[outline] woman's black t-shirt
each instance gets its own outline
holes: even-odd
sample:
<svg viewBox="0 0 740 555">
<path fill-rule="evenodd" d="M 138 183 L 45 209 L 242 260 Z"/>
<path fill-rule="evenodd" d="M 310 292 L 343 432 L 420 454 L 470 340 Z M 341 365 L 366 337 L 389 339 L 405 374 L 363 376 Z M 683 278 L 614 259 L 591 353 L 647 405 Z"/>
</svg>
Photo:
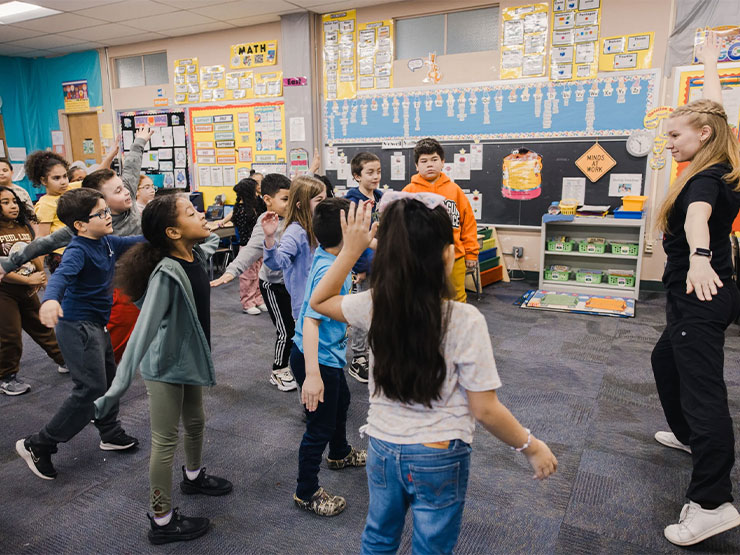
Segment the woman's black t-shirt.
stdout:
<svg viewBox="0 0 740 555">
<path fill-rule="evenodd" d="M 740 210 L 740 192 L 732 190 L 737 186 L 737 182 L 727 183 L 723 180 L 723 176 L 732 170 L 728 165 L 717 164 L 693 176 L 678 196 L 668 220 L 668 231 L 663 238 L 663 246 L 667 256 L 667 261 L 662 281 L 667 288 L 678 284 L 685 285 L 689 265 L 690 249 L 684 228 L 688 207 L 695 202 L 706 202 L 712 206 L 712 212 L 708 222 L 710 238 L 709 248 L 712 252 L 711 266 L 721 280 L 731 279 L 732 273 L 731 243 L 729 238 L 733 221 Z"/>
<path fill-rule="evenodd" d="M 181 265 L 187 276 L 190 282 L 194 297 L 198 319 L 210 347 L 211 343 L 210 324 L 210 284 L 207 273 L 201 264 L 196 260 L 189 262 L 176 257 L 170 257 Z"/>
</svg>

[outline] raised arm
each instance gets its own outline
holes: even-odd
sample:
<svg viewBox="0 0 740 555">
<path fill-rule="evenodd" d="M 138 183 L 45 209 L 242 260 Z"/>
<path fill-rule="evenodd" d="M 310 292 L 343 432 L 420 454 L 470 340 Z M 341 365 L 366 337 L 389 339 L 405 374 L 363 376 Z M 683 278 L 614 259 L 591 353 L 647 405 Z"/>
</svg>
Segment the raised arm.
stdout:
<svg viewBox="0 0 740 555">
<path fill-rule="evenodd" d="M 263 257 L 264 232 L 260 224 L 254 226 L 252 233 L 247 244 L 240 248 L 236 257 L 227 267 L 222 276 L 210 283 L 211 287 L 216 287 L 229 282 L 240 275 L 250 267 L 258 260 Z"/>
<path fill-rule="evenodd" d="M 147 142 L 149 141 L 153 133 L 149 126 L 145 125 L 136 132 L 135 139 L 130 150 L 124 157 L 123 166 L 121 174 L 121 178 L 124 184 L 130 192 L 132 200 L 132 210 L 137 210 L 135 201 L 141 169 L 143 152 Z"/>
<path fill-rule="evenodd" d="M 113 161 L 119 153 L 120 149 L 120 135 L 116 140 L 115 144 L 106 155 L 100 164 L 100 168 L 110 169 L 111 165 Z"/>
<path fill-rule="evenodd" d="M 7 257 L 0 258 L 0 264 L 5 272 L 12 272 L 24 264 L 36 258 L 50 253 L 59 248 L 67 246 L 73 237 L 73 232 L 66 226 L 49 235 L 36 238 L 21 250 L 15 252 Z"/>
<path fill-rule="evenodd" d="M 697 50 L 697 57 L 704 65 L 704 80 L 702 90 L 703 98 L 715 101 L 720 104 L 723 104 L 721 89 L 721 84 L 718 69 L 718 59 L 720 52 L 720 39 L 715 31 L 710 30 L 707 35 L 705 42 L 700 45 Z"/>
</svg>

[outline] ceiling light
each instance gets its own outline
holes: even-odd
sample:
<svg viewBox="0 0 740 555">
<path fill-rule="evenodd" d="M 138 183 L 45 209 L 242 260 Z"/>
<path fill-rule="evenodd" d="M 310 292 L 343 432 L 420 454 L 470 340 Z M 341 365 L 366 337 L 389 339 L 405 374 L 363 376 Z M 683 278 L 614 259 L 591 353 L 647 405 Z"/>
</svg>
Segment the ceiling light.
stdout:
<svg viewBox="0 0 740 555">
<path fill-rule="evenodd" d="M 0 23 L 5 24 L 10 24 L 28 20 L 40 18 L 60 13 L 60 11 L 47 8 L 24 2 L 14 1 L 0 4 Z"/>
</svg>

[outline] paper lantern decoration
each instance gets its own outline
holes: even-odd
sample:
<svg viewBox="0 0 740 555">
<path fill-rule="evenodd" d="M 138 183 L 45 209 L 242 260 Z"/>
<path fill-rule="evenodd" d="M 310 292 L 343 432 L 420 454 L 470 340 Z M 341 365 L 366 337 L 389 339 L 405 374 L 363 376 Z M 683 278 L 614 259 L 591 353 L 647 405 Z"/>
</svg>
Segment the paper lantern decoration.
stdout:
<svg viewBox="0 0 740 555">
<path fill-rule="evenodd" d="M 513 152 L 504 158 L 503 165 L 502 196 L 513 200 L 529 200 L 539 197 L 541 193 L 541 181 L 542 157 L 538 154 L 523 148 Z"/>
</svg>

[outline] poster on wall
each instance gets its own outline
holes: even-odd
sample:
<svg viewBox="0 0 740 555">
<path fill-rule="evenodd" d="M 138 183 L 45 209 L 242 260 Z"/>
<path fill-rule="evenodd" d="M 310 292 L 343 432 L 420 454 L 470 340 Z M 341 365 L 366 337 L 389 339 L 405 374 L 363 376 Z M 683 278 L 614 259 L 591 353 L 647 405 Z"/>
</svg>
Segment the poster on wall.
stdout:
<svg viewBox="0 0 740 555">
<path fill-rule="evenodd" d="M 90 109 L 87 80 L 79 80 L 75 81 L 62 82 L 62 86 L 64 95 L 64 108 L 65 112 L 76 112 L 87 111 Z"/>
<path fill-rule="evenodd" d="M 701 63 L 696 55 L 698 46 L 705 42 L 708 32 L 711 30 L 715 31 L 720 43 L 720 53 L 718 57 L 718 62 L 735 62 L 740 61 L 740 28 L 736 25 L 730 25 L 726 26 L 721 26 L 710 28 L 701 28 L 696 30 L 694 42 L 694 51 L 693 64 Z"/>
<path fill-rule="evenodd" d="M 650 32 L 629 35 L 609 37 L 603 39 L 601 43 L 601 52 L 599 58 L 599 71 L 619 71 L 639 69 L 646 69 L 651 68 L 654 33 Z"/>
<path fill-rule="evenodd" d="M 356 94 L 357 71 L 356 54 L 357 35 L 355 10 L 346 11 L 327 14 L 322 15 L 323 47 L 323 62 L 324 98 L 332 100 L 354 98 Z"/>
<path fill-rule="evenodd" d="M 190 184 L 189 169 L 187 152 L 188 148 L 188 135 L 186 115 L 183 110 L 160 110 L 152 111 L 119 112 L 124 157 L 131 147 L 137 130 L 145 125 L 150 126 L 154 131 L 142 158 L 142 170 L 146 173 L 157 175 L 162 175 L 162 187 L 167 188 L 189 189 Z"/>
<path fill-rule="evenodd" d="M 539 3 L 502 9 L 501 47 L 501 60 L 500 75 L 502 79 L 509 79 L 544 76 L 546 72 L 546 51 L 548 27 L 548 3 Z"/>
<path fill-rule="evenodd" d="M 363 23 L 358 26 L 357 54 L 358 58 L 358 90 L 387 89 L 393 87 L 392 75 L 393 53 L 393 20 L 388 20 L 375 22 Z"/>
<path fill-rule="evenodd" d="M 250 104 L 194 107 L 189 109 L 191 134 L 193 142 L 194 161 L 197 165 L 199 186 L 224 186 L 233 187 L 236 181 L 259 164 L 286 166 L 284 107 L 283 102 L 263 102 Z"/>
<path fill-rule="evenodd" d="M 211 66 L 201 66 L 200 71 L 200 82 L 201 102 L 223 101 L 226 96 L 225 69 L 223 65 L 215 65 Z"/>
<path fill-rule="evenodd" d="M 278 97 L 282 96 L 283 90 L 283 71 L 273 71 L 275 72 L 255 74 L 254 79 L 254 97 L 257 98 Z"/>
<path fill-rule="evenodd" d="M 230 51 L 230 67 L 233 69 L 246 69 L 263 66 L 274 65 L 277 63 L 277 52 L 278 40 L 272 40 L 270 41 L 264 41 L 232 45 Z"/>
<path fill-rule="evenodd" d="M 596 77 L 598 69 L 601 0 L 552 0 L 552 25 L 550 59 L 550 79 L 558 81 L 592 79 Z"/>
<path fill-rule="evenodd" d="M 240 100 L 254 97 L 254 74 L 250 71 L 235 71 L 233 72 L 227 72 L 225 76 L 226 100 Z"/>
<path fill-rule="evenodd" d="M 175 104 L 195 103 L 200 102 L 200 81 L 198 63 L 198 58 L 176 59 L 174 65 L 174 72 Z"/>
</svg>

